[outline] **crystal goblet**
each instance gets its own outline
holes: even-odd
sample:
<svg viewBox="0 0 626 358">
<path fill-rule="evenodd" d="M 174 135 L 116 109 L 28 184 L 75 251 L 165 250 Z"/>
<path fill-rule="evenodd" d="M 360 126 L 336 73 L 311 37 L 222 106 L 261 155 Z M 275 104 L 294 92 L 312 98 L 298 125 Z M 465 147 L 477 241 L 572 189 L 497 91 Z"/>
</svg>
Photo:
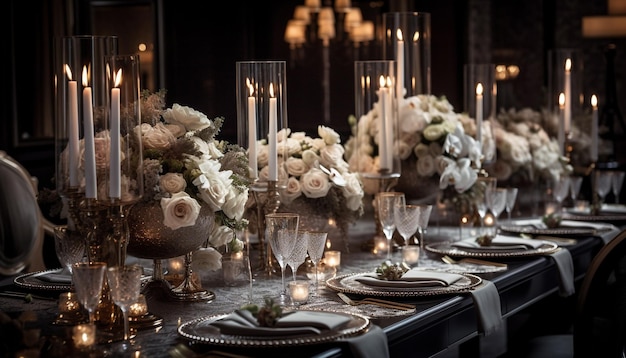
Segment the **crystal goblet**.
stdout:
<svg viewBox="0 0 626 358">
<path fill-rule="evenodd" d="M 108 267 L 106 271 L 107 281 L 110 289 L 112 301 L 120 308 L 123 314 L 124 328 L 124 341 L 128 341 L 131 335 L 129 321 L 129 312 L 130 306 L 138 300 L 140 294 L 141 284 L 141 277 L 144 269 L 138 265 L 126 265 L 118 266 Z"/>
<path fill-rule="evenodd" d="M 323 255 L 327 237 L 327 232 L 313 231 L 305 231 L 305 235 L 307 244 L 307 251 L 310 258 L 314 265 L 315 280 L 314 283 L 314 292 L 311 292 L 313 296 L 317 294 L 318 285 L 319 267 L 320 260 L 321 260 Z"/>
<path fill-rule="evenodd" d="M 288 303 L 285 280 L 286 258 L 292 251 L 297 238 L 299 221 L 299 215 L 294 213 L 273 213 L 265 215 L 266 221 L 266 237 L 269 241 L 273 254 L 279 264 L 281 269 L 282 289 L 279 298 L 280 304 L 285 305 Z"/>
<path fill-rule="evenodd" d="M 394 211 L 399 199 L 404 203 L 404 193 L 396 192 L 381 192 L 377 194 L 377 207 L 378 217 L 384 234 L 387 241 L 387 259 L 391 259 L 392 243 L 393 234 L 396 228 L 395 225 Z"/>
<path fill-rule="evenodd" d="M 54 227 L 55 252 L 59 261 L 67 272 L 71 275 L 73 270 L 73 264 L 82 261 L 85 254 L 86 242 L 84 238 L 79 233 L 67 229 L 67 226 L 63 225 Z"/>
<path fill-rule="evenodd" d="M 89 313 L 89 322 L 93 324 L 95 320 L 95 311 L 99 303 L 104 281 L 105 273 L 107 266 L 105 262 L 78 262 L 73 265 L 72 277 L 76 293 L 78 300 Z"/>
</svg>

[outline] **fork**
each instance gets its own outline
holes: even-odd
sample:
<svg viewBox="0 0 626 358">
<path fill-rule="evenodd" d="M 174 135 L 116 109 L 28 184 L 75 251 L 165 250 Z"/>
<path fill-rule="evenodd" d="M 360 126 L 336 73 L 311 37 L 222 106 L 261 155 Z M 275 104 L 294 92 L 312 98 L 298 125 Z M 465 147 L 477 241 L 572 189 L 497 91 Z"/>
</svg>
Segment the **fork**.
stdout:
<svg viewBox="0 0 626 358">
<path fill-rule="evenodd" d="M 350 305 L 355 306 L 366 304 L 370 304 L 375 305 L 382 307 L 403 310 L 416 310 L 414 305 L 391 301 L 368 297 L 361 299 L 352 299 L 340 291 L 337 295 L 346 303 Z"/>
</svg>

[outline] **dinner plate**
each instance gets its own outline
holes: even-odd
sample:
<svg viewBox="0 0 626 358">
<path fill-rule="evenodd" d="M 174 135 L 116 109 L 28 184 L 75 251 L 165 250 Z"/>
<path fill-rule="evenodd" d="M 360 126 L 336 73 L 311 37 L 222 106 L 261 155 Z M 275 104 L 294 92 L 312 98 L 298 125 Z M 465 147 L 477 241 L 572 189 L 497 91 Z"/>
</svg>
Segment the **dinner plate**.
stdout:
<svg viewBox="0 0 626 358">
<path fill-rule="evenodd" d="M 576 211 L 568 211 L 563 214 L 563 219 L 571 220 L 576 221 L 601 222 L 619 222 L 626 221 L 626 214 L 622 214 L 606 212 L 601 212 L 596 215 L 590 214 L 587 210 L 587 212 Z"/>
<path fill-rule="evenodd" d="M 14 284 L 22 288 L 49 291 L 71 291 L 73 287 L 71 283 L 53 282 L 41 277 L 48 274 L 59 275 L 64 271 L 61 267 L 56 269 L 53 269 L 29 273 L 18 276 L 14 279 Z"/>
<path fill-rule="evenodd" d="M 326 286 L 336 291 L 340 292 L 372 296 L 397 297 L 417 297 L 453 294 L 465 292 L 482 283 L 482 278 L 471 274 L 460 274 L 464 277 L 448 286 L 440 287 L 418 287 L 407 289 L 384 287 L 375 287 L 366 285 L 356 280 L 358 278 L 365 275 L 373 275 L 372 271 L 363 273 L 354 273 L 337 276 L 326 281 Z"/>
<path fill-rule="evenodd" d="M 539 235 L 568 236 L 570 237 L 575 236 L 592 236 L 597 233 L 595 228 L 587 227 L 568 227 L 546 228 L 539 228 L 528 225 L 504 225 L 500 226 L 500 230 L 505 232 L 519 234 Z"/>
<path fill-rule="evenodd" d="M 447 255 L 457 257 L 491 258 L 498 258 L 521 257 L 549 254 L 553 253 L 559 248 L 557 243 L 550 241 L 542 240 L 544 244 L 539 247 L 534 249 L 518 250 L 507 250 L 505 249 L 484 251 L 476 250 L 465 250 L 460 247 L 453 246 L 453 242 L 446 242 L 426 245 L 425 250 L 443 255 Z"/>
<path fill-rule="evenodd" d="M 323 331 L 319 334 L 310 333 L 304 334 L 277 337 L 271 336 L 243 336 L 222 334 L 218 328 L 211 323 L 229 316 L 228 314 L 216 315 L 200 318 L 184 323 L 178 327 L 178 331 L 179 335 L 189 340 L 196 342 L 221 346 L 254 347 L 263 348 L 296 346 L 316 344 L 333 341 L 365 333 L 369 327 L 370 321 L 367 317 L 354 313 L 332 312 L 335 314 L 350 317 L 349 321 L 334 329 Z"/>
</svg>

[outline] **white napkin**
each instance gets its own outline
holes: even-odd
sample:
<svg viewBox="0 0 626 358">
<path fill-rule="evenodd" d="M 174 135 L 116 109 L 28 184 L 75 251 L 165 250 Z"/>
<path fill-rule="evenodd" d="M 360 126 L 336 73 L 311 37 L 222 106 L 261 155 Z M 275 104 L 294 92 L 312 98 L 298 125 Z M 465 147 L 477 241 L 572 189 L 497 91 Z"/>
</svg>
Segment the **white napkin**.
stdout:
<svg viewBox="0 0 626 358">
<path fill-rule="evenodd" d="M 483 282 L 473 290 L 470 291 L 478 313 L 479 329 L 485 335 L 489 335 L 497 331 L 502 326 L 503 322 L 501 311 L 501 306 L 500 297 L 496 287 L 491 281 L 483 280 Z"/>
<path fill-rule="evenodd" d="M 605 244 L 612 240 L 620 231 L 620 229 L 614 225 L 608 223 L 598 222 L 577 221 L 573 220 L 564 220 L 561 222 L 561 226 L 568 227 L 582 227 L 591 228 L 597 230 L 595 235 L 601 238 Z M 532 226 L 537 227 L 542 224 L 541 219 L 524 219 L 520 220 L 516 220 L 513 224 L 520 226 Z"/>
<path fill-rule="evenodd" d="M 597 222 L 578 221 L 572 220 L 562 220 L 560 227 L 585 228 L 590 228 L 599 231 L 603 231 L 612 230 L 615 226 L 607 223 Z"/>
<path fill-rule="evenodd" d="M 566 249 L 561 248 L 555 252 L 549 255 L 554 259 L 556 265 L 559 272 L 559 295 L 563 297 L 567 297 L 572 295 L 575 293 L 574 280 L 574 267 L 572 257 L 570 252 Z"/>
<path fill-rule="evenodd" d="M 259 326 L 257 321 L 250 311 L 246 310 L 237 310 L 221 319 L 210 324 L 219 328 L 222 334 L 246 336 L 281 336 L 313 334 L 319 334 L 325 330 L 330 330 L 338 327 L 348 322 L 351 317 L 332 313 L 304 311 L 296 311 L 278 319 L 275 327 L 265 327 Z"/>
<path fill-rule="evenodd" d="M 607 213 L 622 214 L 626 214 L 626 205 L 620 204 L 610 204 L 604 203 L 601 208 L 601 212 Z"/>
<path fill-rule="evenodd" d="M 36 276 L 38 279 L 44 281 L 52 283 L 69 284 L 73 283 L 72 282 L 72 276 L 68 274 L 59 273 L 55 272 L 45 272 Z"/>
<path fill-rule="evenodd" d="M 347 343 L 349 349 L 351 353 L 351 356 L 361 358 L 387 358 L 390 356 L 388 348 L 388 340 L 386 334 L 379 326 L 372 324 L 366 333 L 352 337 L 347 338 L 341 341 Z"/>
<path fill-rule="evenodd" d="M 388 288 L 408 288 L 439 287 L 446 287 L 463 278 L 463 275 L 452 273 L 430 271 L 415 269 L 411 269 L 404 274 L 399 280 L 386 280 L 378 278 L 375 274 L 361 276 L 354 279 L 357 281 L 368 286 Z"/>
<path fill-rule="evenodd" d="M 501 235 L 498 235 L 493 238 L 491 244 L 487 246 L 482 246 L 476 242 L 474 238 L 459 241 L 452 243 L 452 246 L 460 248 L 464 250 L 473 251 L 489 251 L 500 252 L 504 250 L 508 251 L 517 250 L 537 249 L 546 243 L 541 240 L 528 239 Z"/>
</svg>

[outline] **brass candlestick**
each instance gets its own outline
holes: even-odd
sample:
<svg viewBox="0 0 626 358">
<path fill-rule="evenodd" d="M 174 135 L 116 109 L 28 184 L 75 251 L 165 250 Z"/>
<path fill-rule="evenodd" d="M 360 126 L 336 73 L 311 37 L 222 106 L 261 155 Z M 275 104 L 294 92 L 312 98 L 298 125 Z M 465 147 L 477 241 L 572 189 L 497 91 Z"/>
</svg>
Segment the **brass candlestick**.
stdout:
<svg viewBox="0 0 626 358">
<path fill-rule="evenodd" d="M 259 242 L 259 266 L 256 271 L 263 273 L 268 277 L 277 273 L 276 267 L 269 242 L 266 243 L 265 236 L 265 227 L 266 229 L 265 215 L 271 213 L 275 213 L 280 206 L 280 195 L 278 189 L 277 181 L 267 181 L 266 186 L 259 183 L 253 184 L 251 188 L 256 205 L 257 227 L 257 234 Z M 260 194 L 264 192 L 264 197 Z"/>
</svg>

